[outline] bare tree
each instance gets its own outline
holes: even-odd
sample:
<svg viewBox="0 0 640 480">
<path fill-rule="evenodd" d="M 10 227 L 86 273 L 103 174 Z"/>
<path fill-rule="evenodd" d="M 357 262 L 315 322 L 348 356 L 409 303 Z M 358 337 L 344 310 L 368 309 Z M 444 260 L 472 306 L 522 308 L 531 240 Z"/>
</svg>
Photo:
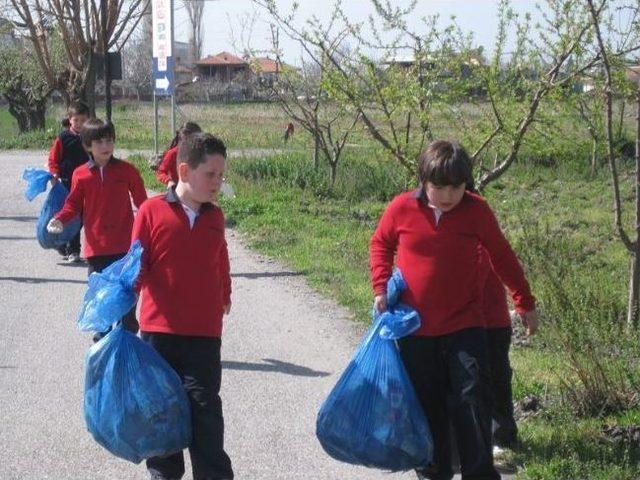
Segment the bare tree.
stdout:
<svg viewBox="0 0 640 480">
<path fill-rule="evenodd" d="M 94 0 L 3 0 L 6 5 L 6 11 L 16 26 L 21 28 L 32 43 L 36 59 L 49 86 L 60 91 L 67 103 L 76 100 L 83 100 L 94 108 L 96 54 L 108 50 L 120 50 L 136 27 L 150 0 L 109 0 L 105 3 Z M 50 46 L 52 37 L 58 37 L 61 41 L 66 59 L 66 65 L 59 69 Z M 107 5 L 103 23 L 101 21 L 101 5 Z"/>
<path fill-rule="evenodd" d="M 188 14 L 189 26 L 189 41 L 192 49 L 193 61 L 199 60 L 202 56 L 203 35 L 202 28 L 204 4 L 204 0 L 181 0 Z"/>
<path fill-rule="evenodd" d="M 614 205 L 614 220 L 617 233 L 630 256 L 630 271 L 627 318 L 627 324 L 629 328 L 637 328 L 640 323 L 640 83 L 636 77 L 635 96 L 637 112 L 636 121 L 636 139 L 634 189 L 634 201 L 635 205 L 634 218 L 635 239 L 632 240 L 623 223 L 623 205 L 620 188 L 620 179 L 614 143 L 613 118 L 615 58 L 620 55 L 621 48 L 623 53 L 627 51 L 626 43 L 615 46 L 608 42 L 605 35 L 608 24 L 605 14 L 606 0 L 599 2 L 592 0 L 587 0 L 591 23 L 595 35 L 598 52 L 602 59 L 602 64 L 604 72 L 604 86 L 603 90 L 605 115 L 606 149 L 606 154 L 611 174 Z M 625 7 L 632 11 L 635 25 L 634 29 L 625 37 L 636 45 L 640 40 L 640 33 L 637 26 L 640 13 L 640 6 L 635 2 Z"/>
<path fill-rule="evenodd" d="M 124 48 L 123 63 L 123 79 L 126 85 L 134 89 L 138 100 L 140 100 L 142 95 L 150 95 L 152 92 L 152 24 L 151 9 L 149 4 L 148 10 L 145 14 L 141 22 L 141 28 L 138 28 L 134 34 L 132 34 Z"/>
<path fill-rule="evenodd" d="M 577 0 L 546 0 L 541 8 L 543 21 L 533 26 L 529 17 L 519 18 L 510 10 L 508 0 L 498 2 L 501 25 L 492 60 L 486 64 L 480 50 L 474 47 L 472 36 L 462 31 L 455 22 L 442 26 L 438 17 L 429 17 L 418 31 L 411 30 L 408 18 L 415 15 L 415 1 L 407 8 L 393 6 L 389 1 L 371 0 L 376 13 L 363 22 L 355 23 L 342 10 L 339 0 L 327 25 L 314 18 L 308 19 L 301 27 L 295 22 L 295 11 L 281 14 L 273 0 L 253 0 L 269 12 L 274 20 L 288 35 L 298 40 L 309 57 L 319 64 L 328 60 L 334 71 L 326 88 L 332 97 L 358 111 L 369 133 L 391 157 L 410 171 L 414 171 L 417 154 L 437 133 L 435 121 L 442 112 L 450 111 L 461 133 L 472 130 L 485 132 L 484 138 L 471 137 L 469 146 L 477 163 L 477 186 L 481 189 L 505 173 L 517 158 L 526 135 L 540 118 L 542 107 L 553 92 L 571 85 L 577 77 L 595 67 L 601 60 L 599 52 L 587 46 L 591 28 L 584 2 Z M 480 90 L 487 100 L 480 108 L 482 124 L 472 129 L 461 106 Z M 336 30 L 353 42 L 354 49 L 349 57 L 339 57 L 331 50 Z M 504 52 L 508 34 L 512 29 L 516 32 L 516 49 L 509 60 Z M 490 150 L 496 155 L 491 164 L 485 161 Z M 510 74 L 513 82 L 505 81 Z"/>
</svg>

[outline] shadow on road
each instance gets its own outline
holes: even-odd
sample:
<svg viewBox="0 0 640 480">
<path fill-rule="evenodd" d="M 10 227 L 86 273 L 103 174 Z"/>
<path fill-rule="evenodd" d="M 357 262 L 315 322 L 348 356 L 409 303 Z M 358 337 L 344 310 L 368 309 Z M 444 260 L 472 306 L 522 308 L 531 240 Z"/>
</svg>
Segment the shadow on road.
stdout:
<svg viewBox="0 0 640 480">
<path fill-rule="evenodd" d="M 0 277 L 0 282 L 5 281 L 11 281 L 19 283 L 33 284 L 52 283 L 61 283 L 80 284 L 84 284 L 88 283 L 84 280 L 67 279 L 53 278 L 44 278 L 22 277 Z"/>
<path fill-rule="evenodd" d="M 264 363 L 257 363 L 230 361 L 222 361 L 222 368 L 227 369 L 249 371 L 274 372 L 297 376 L 314 377 L 324 377 L 330 375 L 330 373 L 321 371 L 317 371 L 310 368 L 294 364 L 273 359 L 263 359 Z"/>
<path fill-rule="evenodd" d="M 26 240 L 32 241 L 37 239 L 35 238 L 37 237 L 30 237 L 12 236 L 0 236 L 0 241 L 6 240 L 7 241 Z"/>
<path fill-rule="evenodd" d="M 10 221 L 23 222 L 34 222 L 38 220 L 38 217 L 30 216 L 0 216 L 0 221 L 6 220 Z"/>
</svg>

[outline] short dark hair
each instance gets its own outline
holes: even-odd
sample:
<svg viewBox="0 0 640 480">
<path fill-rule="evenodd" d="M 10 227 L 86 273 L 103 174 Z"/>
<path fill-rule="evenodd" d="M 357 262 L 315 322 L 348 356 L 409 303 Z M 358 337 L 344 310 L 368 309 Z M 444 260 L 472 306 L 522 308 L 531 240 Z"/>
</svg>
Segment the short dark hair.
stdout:
<svg viewBox="0 0 640 480">
<path fill-rule="evenodd" d="M 76 115 L 83 115 L 90 116 L 90 110 L 88 106 L 83 102 L 72 102 L 69 106 L 67 110 L 67 115 L 69 118 Z"/>
<path fill-rule="evenodd" d="M 102 121 L 104 120 L 93 118 L 95 119 L 90 119 L 85 122 L 81 131 L 81 135 L 82 143 L 88 150 L 91 146 L 92 141 L 99 140 L 106 138 L 109 138 L 115 141 L 116 137 L 115 133 L 115 129 L 112 123 Z"/>
<path fill-rule="evenodd" d="M 180 144 L 178 148 L 178 163 L 187 163 L 191 169 L 196 169 L 202 163 L 206 162 L 205 155 L 219 154 L 226 158 L 227 154 L 226 147 L 222 140 L 211 134 L 198 132 L 187 136 Z"/>
<path fill-rule="evenodd" d="M 419 179 L 422 184 L 429 182 L 438 186 L 458 186 L 462 184 L 469 184 L 473 179 L 472 175 L 471 160 L 469 156 L 462 146 L 456 142 L 441 140 L 436 140 L 427 147 L 420 156 L 418 160 L 418 173 Z"/>
</svg>

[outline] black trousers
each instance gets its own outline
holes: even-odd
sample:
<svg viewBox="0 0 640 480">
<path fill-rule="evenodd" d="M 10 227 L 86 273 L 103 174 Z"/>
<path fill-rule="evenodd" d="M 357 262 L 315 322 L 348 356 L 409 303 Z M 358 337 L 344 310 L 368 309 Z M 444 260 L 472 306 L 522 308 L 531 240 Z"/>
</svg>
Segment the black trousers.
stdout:
<svg viewBox="0 0 640 480">
<path fill-rule="evenodd" d="M 402 358 L 432 430 L 434 445 L 434 464 L 420 473 L 426 478 L 433 480 L 450 480 L 453 476 L 451 456 L 452 430 L 459 451 L 462 479 L 467 480 L 499 480 L 500 476 L 493 466 L 489 384 L 487 361 L 487 342 L 484 328 L 472 328 L 437 337 L 408 336 L 398 341 Z"/>
<path fill-rule="evenodd" d="M 62 255 L 68 255 L 73 253 L 79 255 L 81 250 L 80 232 L 71 239 L 68 243 L 57 248 L 58 252 Z M 63 185 L 70 191 L 71 187 L 71 180 L 69 175 L 69 178 L 61 178 L 60 180 Z"/>
<path fill-rule="evenodd" d="M 113 255 L 93 256 L 86 259 L 88 264 L 88 275 L 94 272 L 101 272 L 110 265 L 125 256 L 127 252 Z M 136 305 L 134 305 L 132 309 L 123 317 L 122 322 L 124 328 L 133 333 L 138 333 L 139 327 L 136 317 Z M 98 340 L 108 333 L 111 329 L 106 332 L 100 332 L 94 337 L 94 341 Z"/>
<path fill-rule="evenodd" d="M 511 343 L 512 331 L 511 326 L 502 328 L 490 328 L 486 330 L 487 337 L 491 392 L 492 396 L 493 441 L 496 446 L 512 448 L 517 444 L 517 436 L 518 432 L 514 414 L 512 395 L 512 370 L 509 359 L 509 351 Z"/>
<path fill-rule="evenodd" d="M 224 424 L 221 399 L 219 395 L 221 383 L 221 359 L 220 354 L 221 342 L 220 338 L 213 338 L 142 332 L 141 337 L 155 348 L 177 372 L 187 393 L 191 407 L 193 439 L 189 449 L 194 480 L 230 480 L 234 477 L 230 458 L 224 450 Z M 183 451 L 163 457 L 155 457 L 147 460 L 147 467 L 153 479 L 174 480 L 181 479 L 185 472 Z"/>
</svg>

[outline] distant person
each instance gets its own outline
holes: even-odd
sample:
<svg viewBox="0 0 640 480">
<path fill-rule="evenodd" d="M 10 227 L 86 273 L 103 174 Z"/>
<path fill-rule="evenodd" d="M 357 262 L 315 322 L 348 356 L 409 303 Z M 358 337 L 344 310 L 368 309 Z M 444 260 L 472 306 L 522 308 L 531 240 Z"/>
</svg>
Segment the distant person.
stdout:
<svg viewBox="0 0 640 480">
<path fill-rule="evenodd" d="M 77 102 L 70 105 L 67 111 L 67 117 L 61 121 L 63 129 L 54 142 L 50 150 L 48 161 L 49 172 L 53 175 L 52 183 L 59 181 L 70 191 L 72 176 L 74 171 L 89 160 L 89 155 L 83 147 L 80 136 L 80 132 L 84 124 L 89 118 L 90 111 L 87 105 L 81 102 Z M 57 249 L 61 256 L 70 263 L 76 263 L 80 261 L 81 244 L 80 239 L 80 232 L 67 243 Z"/>
<path fill-rule="evenodd" d="M 293 122 L 289 122 L 285 129 L 284 136 L 284 142 L 287 143 L 289 139 L 294 135 L 295 129 Z"/>
<path fill-rule="evenodd" d="M 157 180 L 171 188 L 178 184 L 177 159 L 178 147 L 183 140 L 191 134 L 201 132 L 201 128 L 196 122 L 186 122 L 177 132 L 169 147 L 164 154 L 161 162 L 156 173 Z"/>
</svg>

